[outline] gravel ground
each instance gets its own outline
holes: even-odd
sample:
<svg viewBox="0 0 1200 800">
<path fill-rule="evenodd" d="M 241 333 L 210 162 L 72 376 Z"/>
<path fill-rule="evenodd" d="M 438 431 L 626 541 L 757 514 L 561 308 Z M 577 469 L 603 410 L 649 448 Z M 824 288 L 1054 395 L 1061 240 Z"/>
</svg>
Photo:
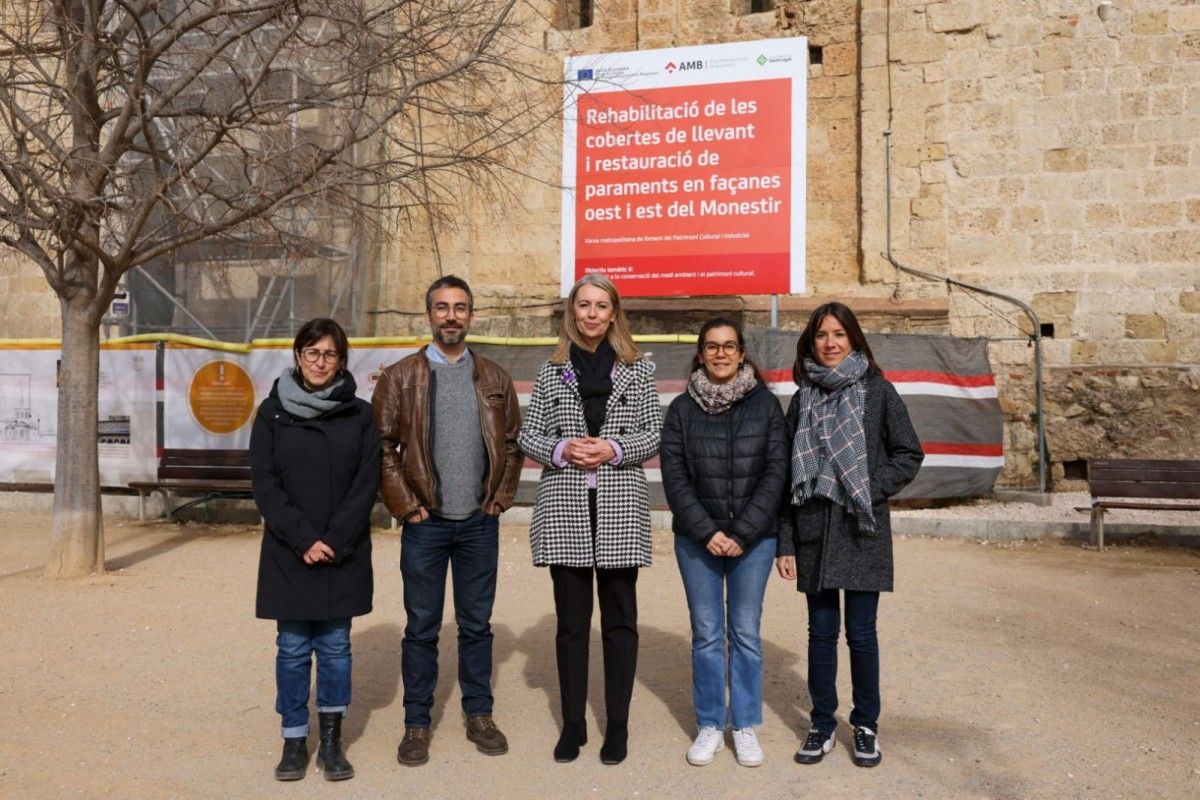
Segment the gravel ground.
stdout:
<svg viewBox="0 0 1200 800">
<path fill-rule="evenodd" d="M 880 603 L 884 712 L 880 723 L 884 763 L 874 771 L 854 768 L 848 753 L 849 669 L 840 674 L 839 745 L 819 766 L 799 767 L 790 758 L 806 727 L 804 603 L 791 586 L 773 578 L 763 613 L 765 708 L 760 737 L 768 760 L 758 769 L 740 768 L 726 750 L 711 767 L 689 767 L 683 757 L 693 732 L 687 611 L 667 532 L 656 534 L 656 564 L 639 579 L 641 656 L 632 710 L 630 759 L 607 768 L 597 760 L 604 711 L 595 633 L 588 744 L 575 764 L 556 765 L 549 755 L 558 730 L 551 593 L 547 574 L 530 566 L 525 527 L 502 526 L 500 580 L 494 619 L 496 718 L 511 740 L 508 756 L 486 759 L 462 736 L 452 621 L 445 626 L 431 762 L 410 770 L 394 762 L 403 718 L 397 656 L 403 623 L 396 534 L 377 530 L 375 612 L 354 622 L 355 696 L 346 725 L 355 779 L 327 784 L 314 767 L 299 784 L 277 784 L 270 775 L 279 752 L 278 719 L 273 710 L 273 625 L 251 616 L 259 534 L 252 526 L 108 522 L 108 574 L 70 582 L 41 579 L 49 519 L 43 512 L 0 511 L 0 638 L 0 797 L 14 800 L 68 798 L 465 798 L 710 798 L 841 797 L 954 798 L 1196 798 L 1200 788 L 1200 555 L 1181 549 L 1124 547 L 1101 553 L 1061 542 L 980 542 L 914 537 L 896 539 L 897 590 Z"/>
<path fill-rule="evenodd" d="M 893 517 L 908 519 L 959 519 L 1070 523 L 1087 524 L 1088 514 L 1075 509 L 1091 507 L 1091 499 L 1087 491 L 1049 493 L 1050 504 L 1044 506 L 1033 503 L 986 498 L 955 502 L 939 508 L 892 509 Z M 1112 509 L 1106 512 L 1106 524 L 1136 523 L 1167 526 L 1194 526 L 1200 524 L 1200 515 L 1195 511 L 1179 511 Z M 1182 503 L 1195 501 L 1177 501 Z"/>
</svg>

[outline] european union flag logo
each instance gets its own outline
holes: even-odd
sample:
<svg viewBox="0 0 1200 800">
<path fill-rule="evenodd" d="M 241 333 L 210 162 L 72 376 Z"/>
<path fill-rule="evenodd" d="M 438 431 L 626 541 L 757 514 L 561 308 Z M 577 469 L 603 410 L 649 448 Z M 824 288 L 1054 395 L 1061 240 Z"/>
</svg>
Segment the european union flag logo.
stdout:
<svg viewBox="0 0 1200 800">
<path fill-rule="evenodd" d="M 594 79 L 594 73 L 593 69 L 581 69 L 577 71 L 577 80 L 589 80 Z"/>
</svg>

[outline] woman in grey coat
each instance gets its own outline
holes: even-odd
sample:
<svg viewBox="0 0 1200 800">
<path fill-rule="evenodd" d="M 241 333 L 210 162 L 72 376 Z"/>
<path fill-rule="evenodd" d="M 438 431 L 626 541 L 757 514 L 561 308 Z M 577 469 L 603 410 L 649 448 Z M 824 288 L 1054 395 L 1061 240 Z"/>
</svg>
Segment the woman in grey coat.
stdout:
<svg viewBox="0 0 1200 800">
<path fill-rule="evenodd" d="M 808 654 L 808 689 L 812 700 L 811 729 L 794 759 L 801 764 L 815 764 L 833 748 L 835 730 L 837 645 L 840 626 L 839 589 L 844 596 L 846 638 L 850 653 L 854 707 L 848 719 L 854 728 L 854 763 L 865 768 L 881 763 L 877 724 L 880 711 L 879 660 L 876 621 L 879 593 L 893 589 L 893 563 L 888 499 L 915 478 L 924 456 L 904 404 L 875 361 L 855 314 L 844 304 L 833 302 L 816 308 L 798 341 L 793 376 L 798 387 L 785 418 L 791 444 L 791 479 L 777 546 L 777 570 L 783 578 L 797 581 L 798 589 L 806 593 L 809 625 Z"/>
<path fill-rule="evenodd" d="M 518 441 L 525 453 L 543 465 L 530 531 L 534 565 L 550 567 L 557 619 L 556 649 L 564 729 L 553 751 L 556 762 L 572 762 L 587 741 L 585 715 L 594 580 L 600 608 L 605 684 L 606 734 L 600 753 L 602 763 L 619 764 L 627 755 L 628 715 L 638 652 L 636 585 L 639 568 L 651 565 L 649 495 L 642 463 L 658 453 L 663 415 L 653 376 L 654 367 L 637 348 L 629 332 L 615 286 L 601 275 L 586 275 L 568 294 L 559 343 L 555 353 L 539 370 Z"/>
</svg>

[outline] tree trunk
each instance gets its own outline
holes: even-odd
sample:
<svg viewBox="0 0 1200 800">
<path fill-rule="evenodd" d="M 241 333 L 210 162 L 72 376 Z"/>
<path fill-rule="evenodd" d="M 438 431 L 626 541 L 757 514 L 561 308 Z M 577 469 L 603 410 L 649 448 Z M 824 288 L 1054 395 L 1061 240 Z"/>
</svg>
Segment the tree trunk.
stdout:
<svg viewBox="0 0 1200 800">
<path fill-rule="evenodd" d="M 99 328 L 94 322 L 90 305 L 84 298 L 60 300 L 62 323 L 62 346 L 58 380 L 58 419 L 55 484 L 50 556 L 44 574 L 53 578 L 74 577 L 105 572 L 98 458 Z"/>
</svg>

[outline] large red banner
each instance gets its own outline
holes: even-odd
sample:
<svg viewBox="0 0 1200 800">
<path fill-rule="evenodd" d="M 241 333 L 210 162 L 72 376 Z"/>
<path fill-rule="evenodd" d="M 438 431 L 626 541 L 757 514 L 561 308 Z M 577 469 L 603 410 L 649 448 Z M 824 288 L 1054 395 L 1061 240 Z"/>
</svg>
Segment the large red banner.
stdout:
<svg viewBox="0 0 1200 800">
<path fill-rule="evenodd" d="M 575 227 L 576 279 L 589 271 L 601 271 L 618 283 L 623 292 L 642 295 L 686 294 L 701 284 L 707 294 L 787 293 L 790 238 L 789 114 L 790 80 L 772 80 L 585 95 L 579 99 Z M 653 118 L 669 108 L 671 120 Z"/>
</svg>

